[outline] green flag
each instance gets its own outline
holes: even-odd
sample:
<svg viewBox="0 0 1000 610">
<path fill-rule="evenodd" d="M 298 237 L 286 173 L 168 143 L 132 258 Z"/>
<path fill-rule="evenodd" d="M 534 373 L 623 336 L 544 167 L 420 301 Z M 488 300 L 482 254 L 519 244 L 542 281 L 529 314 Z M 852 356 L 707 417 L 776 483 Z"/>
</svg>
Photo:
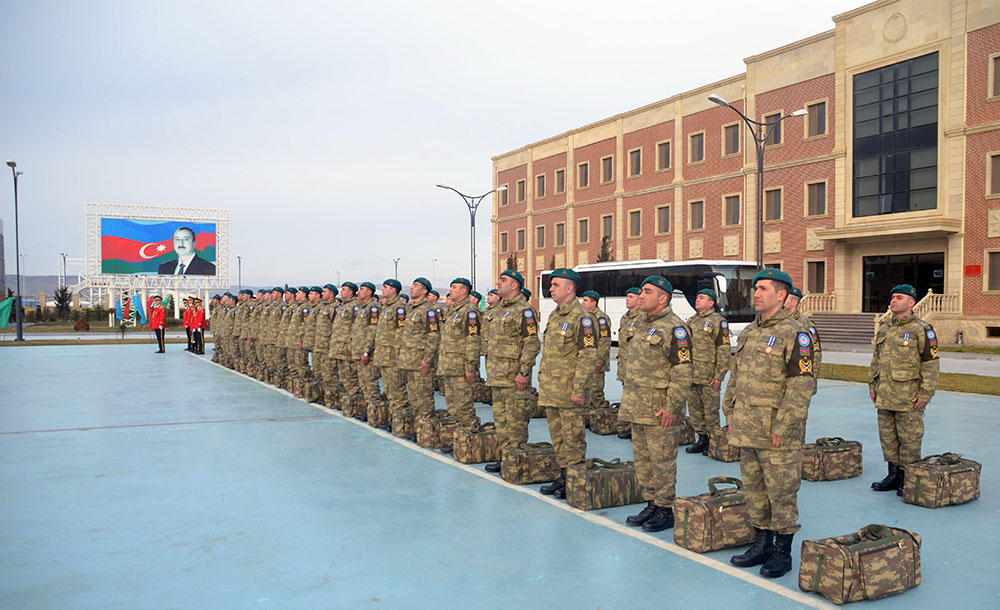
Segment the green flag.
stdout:
<svg viewBox="0 0 1000 610">
<path fill-rule="evenodd" d="M 0 302 L 0 328 L 8 328 L 10 317 L 15 297 L 10 297 Z"/>
</svg>

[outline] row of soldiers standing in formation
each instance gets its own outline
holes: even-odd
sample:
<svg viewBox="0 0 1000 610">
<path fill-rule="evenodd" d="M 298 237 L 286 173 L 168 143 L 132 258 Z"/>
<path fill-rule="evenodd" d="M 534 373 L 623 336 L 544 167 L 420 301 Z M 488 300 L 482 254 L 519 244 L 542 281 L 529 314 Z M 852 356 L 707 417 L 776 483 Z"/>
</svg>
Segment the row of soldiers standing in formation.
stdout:
<svg viewBox="0 0 1000 610">
<path fill-rule="evenodd" d="M 551 272 L 551 296 L 556 306 L 539 341 L 538 312 L 530 305 L 522 274 L 510 269 L 501 273 L 483 311 L 468 279 L 455 278 L 442 309 L 427 278 L 413 280 L 408 303 L 397 279 L 385 280 L 379 299 L 372 283 L 260 291 L 256 300 L 250 291 L 222 297 L 212 315 L 217 361 L 244 371 L 252 361 L 270 368 L 280 385 L 296 378 L 314 378 L 326 387 L 327 404 L 339 394 L 329 391 L 342 383 L 347 399 L 359 397 L 367 403 L 380 400 L 379 377 L 392 413 L 411 408 L 415 417 L 430 417 L 434 410 L 432 372 L 443 378 L 448 411 L 463 429 L 475 431 L 481 426 L 471 399 L 483 355 L 501 449 L 527 443 L 532 370 L 539 356 L 537 403 L 544 408 L 561 475 L 540 492 L 564 499 L 567 467 L 586 460 L 585 408 L 603 403 L 604 375 L 610 368 L 611 327 L 598 305 L 600 295 L 590 290 L 576 295 L 582 279 L 574 270 L 563 268 Z M 760 574 L 774 578 L 791 570 L 791 540 L 799 529 L 797 501 L 808 407 L 815 392 L 822 348 L 814 324 L 796 309 L 802 294 L 785 271 L 764 269 L 753 278 L 756 319 L 741 333 L 735 350 L 730 344 L 728 324 L 717 310 L 715 292 L 705 289 L 696 296 L 696 314 L 684 322 L 670 309 L 673 287 L 665 277 L 651 276 L 629 292 L 619 330 L 618 378 L 624 385 L 619 420 L 629 423 L 637 477 L 648 506 L 625 522 L 652 532 L 672 528 L 678 442 L 686 405 L 698 437 L 688 453 L 705 452 L 711 431 L 719 427 L 720 389 L 727 373 L 731 375 L 722 403 L 731 443 L 740 447 L 743 487 L 756 539 L 747 551 L 730 559 L 735 566 L 761 566 Z M 879 411 L 879 433 L 890 476 L 871 487 L 881 491 L 900 487 L 904 465 L 919 460 L 923 413 L 937 383 L 936 337 L 929 325 L 912 316 L 916 290 L 904 284 L 892 290 L 893 319 L 879 331 L 870 377 L 872 399 Z M 498 473 L 500 463 L 489 463 L 485 469 Z"/>
</svg>

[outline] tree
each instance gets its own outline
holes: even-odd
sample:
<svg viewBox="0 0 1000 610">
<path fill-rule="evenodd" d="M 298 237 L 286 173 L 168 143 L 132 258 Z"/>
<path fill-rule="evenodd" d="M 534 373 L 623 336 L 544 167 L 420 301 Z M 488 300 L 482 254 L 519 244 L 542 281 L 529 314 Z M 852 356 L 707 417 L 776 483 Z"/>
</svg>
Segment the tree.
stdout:
<svg viewBox="0 0 1000 610">
<path fill-rule="evenodd" d="M 595 262 L 609 262 L 614 260 L 614 257 L 611 251 L 610 245 L 611 237 L 606 235 L 602 237 L 600 252 Z"/>
<path fill-rule="evenodd" d="M 68 287 L 62 286 L 54 293 L 55 310 L 60 320 L 66 320 L 70 312 L 72 297 Z"/>
</svg>

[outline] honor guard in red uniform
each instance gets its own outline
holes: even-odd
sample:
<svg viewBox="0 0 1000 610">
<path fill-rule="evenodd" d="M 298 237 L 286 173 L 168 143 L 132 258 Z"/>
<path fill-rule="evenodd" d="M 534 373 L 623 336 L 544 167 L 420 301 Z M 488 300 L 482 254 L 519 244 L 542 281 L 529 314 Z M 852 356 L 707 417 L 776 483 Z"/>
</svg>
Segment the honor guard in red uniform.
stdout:
<svg viewBox="0 0 1000 610">
<path fill-rule="evenodd" d="M 204 331 L 206 327 L 206 313 L 202 303 L 202 299 L 196 297 L 192 299 L 193 304 L 191 308 L 191 328 L 193 337 L 192 342 L 192 352 L 198 354 L 204 354 Z"/>
<path fill-rule="evenodd" d="M 162 304 L 162 298 L 158 295 L 152 296 L 152 303 L 149 310 L 149 326 L 156 336 L 157 344 L 159 349 L 156 353 L 165 353 L 165 338 L 164 338 L 166 318 L 166 310 Z"/>
<path fill-rule="evenodd" d="M 193 351 L 193 339 L 192 318 L 193 310 L 191 298 L 185 298 L 183 301 L 184 308 L 183 315 L 183 325 L 185 329 L 187 337 L 187 344 L 186 351 Z"/>
</svg>

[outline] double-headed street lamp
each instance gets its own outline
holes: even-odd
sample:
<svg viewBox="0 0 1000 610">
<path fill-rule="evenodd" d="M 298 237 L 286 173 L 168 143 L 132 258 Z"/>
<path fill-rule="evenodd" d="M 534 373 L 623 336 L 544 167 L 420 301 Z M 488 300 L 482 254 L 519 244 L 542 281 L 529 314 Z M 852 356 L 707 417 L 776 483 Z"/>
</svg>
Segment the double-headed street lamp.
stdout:
<svg viewBox="0 0 1000 610">
<path fill-rule="evenodd" d="M 238 292 L 242 292 L 242 264 L 241 266 L 242 257 L 239 255 L 236 256 L 238 263 Z"/>
<path fill-rule="evenodd" d="M 22 307 L 20 267 L 19 236 L 18 213 L 18 177 L 24 173 L 18 169 L 15 160 L 8 160 L 6 163 L 12 170 L 14 185 L 15 225 L 16 270 L 17 282 L 17 293 L 14 305 L 16 313 L 16 341 L 23 341 L 23 330 Z"/>
<path fill-rule="evenodd" d="M 504 185 L 487 192 L 479 196 L 468 196 L 447 185 L 437 184 L 437 187 L 451 190 L 461 196 L 469 209 L 470 217 L 470 279 L 474 290 L 476 285 L 476 268 L 475 261 L 476 257 L 475 238 L 475 218 L 476 212 L 482 200 L 496 192 L 507 190 L 507 186 Z"/>
<path fill-rule="evenodd" d="M 751 119 L 720 96 L 713 93 L 707 97 L 713 103 L 730 108 L 742 118 L 748 127 L 756 145 L 757 173 L 756 214 L 756 260 L 758 268 L 763 268 L 763 182 L 765 145 L 774 128 L 787 118 L 806 115 L 807 111 L 801 108 L 789 114 L 780 116 L 772 121 L 756 121 Z"/>
</svg>

